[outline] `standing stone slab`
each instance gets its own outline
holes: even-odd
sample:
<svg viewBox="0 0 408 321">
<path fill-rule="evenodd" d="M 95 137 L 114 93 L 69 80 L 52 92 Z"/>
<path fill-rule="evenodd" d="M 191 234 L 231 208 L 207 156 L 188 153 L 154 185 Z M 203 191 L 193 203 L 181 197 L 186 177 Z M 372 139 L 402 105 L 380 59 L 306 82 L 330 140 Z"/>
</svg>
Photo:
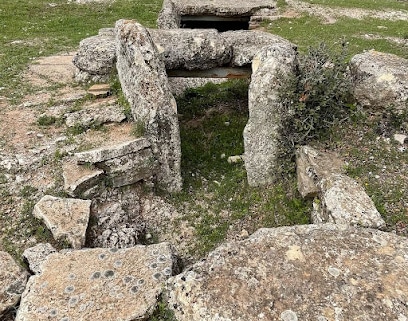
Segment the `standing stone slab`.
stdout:
<svg viewBox="0 0 408 321">
<path fill-rule="evenodd" d="M 385 109 L 383 108 L 392 107 L 397 111 L 408 110 L 408 60 L 392 54 L 378 52 L 371 49 L 371 51 L 356 55 L 351 59 L 350 64 L 353 79 L 354 95 L 360 104 L 371 107 Z"/>
<path fill-rule="evenodd" d="M 90 200 L 85 200 L 65 198 L 59 198 L 47 195 L 46 195 L 34 206 L 33 215 L 38 218 L 43 220 L 46 225 L 50 230 L 56 240 L 62 240 L 66 239 L 72 246 L 73 248 L 78 249 L 85 245 L 85 241 L 86 231 L 89 219 L 91 202 Z"/>
<path fill-rule="evenodd" d="M 176 102 L 170 91 L 164 64 L 159 58 L 159 54 L 148 31 L 141 25 L 132 20 L 120 20 L 116 24 L 117 69 L 123 91 L 130 104 L 133 116 L 136 121 L 144 124 L 146 132 L 145 137 L 151 142 L 153 152 L 159 163 L 159 170 L 157 176 L 158 182 L 162 187 L 171 192 L 180 190 L 182 185 L 180 168 L 181 156 L 180 137 Z"/>
<path fill-rule="evenodd" d="M 169 299 L 169 307 L 174 310 L 177 321 L 212 321 L 307 320 L 368 320 L 372 321 L 395 320 L 406 320 L 408 316 L 407 300 L 408 296 L 408 239 L 376 230 L 354 228 L 329 224 L 285 227 L 259 230 L 247 240 L 222 245 L 208 255 L 207 259 L 192 266 L 190 270 L 184 272 L 168 281 L 167 292 Z"/>
<path fill-rule="evenodd" d="M 319 185 L 321 190 L 322 216 L 314 218 L 316 221 L 329 222 L 339 224 L 351 224 L 349 225 L 377 228 L 384 228 L 386 224 L 377 210 L 373 202 L 365 192 L 361 185 L 351 178 L 345 175 L 336 173 L 338 174 L 332 174 L 322 179 Z"/>
<path fill-rule="evenodd" d="M 38 321 L 53 320 L 74 321 L 78 320 L 87 321 L 103 320 L 108 321 L 122 321 L 145 320 L 154 309 L 156 305 L 158 295 L 161 293 L 164 281 L 173 274 L 173 256 L 172 249 L 168 243 L 162 243 L 149 246 L 138 246 L 122 250 L 97 248 L 61 253 L 51 254 L 41 266 L 42 273 L 31 277 L 23 294 L 16 321 Z"/>
<path fill-rule="evenodd" d="M 11 308 L 15 306 L 19 301 L 27 281 L 28 273 L 21 268 L 7 252 L 0 251 L 0 318 L 6 310 Z"/>
<path fill-rule="evenodd" d="M 297 63 L 297 55 L 295 46 L 286 41 L 263 48 L 254 59 L 252 63 L 252 68 L 253 72 L 248 94 L 249 120 L 244 130 L 245 164 L 249 185 L 254 186 L 259 186 L 273 183 L 276 179 L 275 174 L 279 165 L 278 163 L 278 144 L 281 139 L 279 131 L 282 117 L 281 112 L 281 103 L 279 99 L 278 91 L 282 83 L 283 76 L 292 73 Z"/>
</svg>

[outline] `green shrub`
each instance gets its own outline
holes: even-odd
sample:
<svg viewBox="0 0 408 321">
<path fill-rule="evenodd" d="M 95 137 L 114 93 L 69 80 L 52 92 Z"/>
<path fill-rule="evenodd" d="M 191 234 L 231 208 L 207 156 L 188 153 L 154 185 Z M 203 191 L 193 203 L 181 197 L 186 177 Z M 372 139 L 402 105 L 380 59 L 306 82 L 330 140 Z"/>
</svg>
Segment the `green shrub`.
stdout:
<svg viewBox="0 0 408 321">
<path fill-rule="evenodd" d="M 37 124 L 41 126 L 49 126 L 54 124 L 57 120 L 58 119 L 54 116 L 42 115 L 37 120 Z"/>
<path fill-rule="evenodd" d="M 305 144 L 326 134 L 331 127 L 339 124 L 350 117 L 350 107 L 352 106 L 351 83 L 348 72 L 348 65 L 346 61 L 346 48 L 344 44 L 338 52 L 329 49 L 323 42 L 319 46 L 309 48 L 308 53 L 299 56 L 299 64 L 296 72 L 285 80 L 279 94 L 282 104 L 281 114 L 286 116 L 282 119 L 281 134 L 283 138 L 281 149 L 282 157 L 286 159 L 292 158 L 296 146 Z"/>
</svg>

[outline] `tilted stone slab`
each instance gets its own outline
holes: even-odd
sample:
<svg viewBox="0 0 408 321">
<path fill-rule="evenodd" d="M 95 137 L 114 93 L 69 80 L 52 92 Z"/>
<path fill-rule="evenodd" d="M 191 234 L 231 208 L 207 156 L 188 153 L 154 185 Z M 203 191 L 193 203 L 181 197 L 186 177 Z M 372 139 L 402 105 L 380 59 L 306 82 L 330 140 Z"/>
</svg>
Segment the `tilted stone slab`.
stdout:
<svg viewBox="0 0 408 321">
<path fill-rule="evenodd" d="M 323 152 L 308 146 L 300 146 L 296 152 L 296 165 L 298 189 L 303 198 L 312 198 L 318 196 L 320 189 L 317 184 L 323 179 L 333 173 L 344 173 L 345 164 L 336 154 L 327 151 Z"/>
<path fill-rule="evenodd" d="M 168 281 L 167 292 L 169 299 L 169 307 L 175 311 L 176 319 L 180 321 L 208 321 L 311 320 L 406 320 L 408 316 L 407 300 L 408 296 L 408 239 L 376 230 L 324 224 L 286 227 L 259 230 L 247 240 L 222 245 L 208 255 L 207 259 L 193 265 L 191 269 L 176 276 Z"/>
<path fill-rule="evenodd" d="M 59 198 L 47 195 L 46 195 L 34 206 L 33 215 L 38 218 L 44 221 L 45 224 L 50 230 L 56 240 L 66 240 L 71 244 L 73 248 L 78 249 L 85 245 L 86 231 L 89 219 L 91 202 L 90 200 L 85 200 L 66 198 Z"/>
<path fill-rule="evenodd" d="M 230 63 L 232 53 L 231 46 L 220 35 L 216 29 L 181 29 L 165 30 L 149 29 L 153 41 L 161 55 L 161 59 L 165 62 L 166 69 L 185 69 L 192 70 L 199 69 L 204 70 Z"/>
<path fill-rule="evenodd" d="M 397 111 L 408 110 L 408 60 L 392 54 L 378 52 L 371 49 L 371 51 L 356 55 L 350 60 L 350 67 L 353 78 L 354 96 L 361 105 L 384 109 L 387 107 L 392 107 Z"/>
<path fill-rule="evenodd" d="M 38 321 L 53 320 L 74 321 L 78 320 L 87 321 L 103 320 L 108 321 L 122 321 L 145 320 L 154 310 L 157 302 L 157 298 L 162 291 L 164 281 L 172 274 L 174 261 L 172 249 L 168 243 L 162 243 L 149 246 L 138 246 L 126 249 L 107 249 L 99 248 L 65 252 L 51 254 L 41 266 L 42 273 L 31 277 L 23 294 L 16 321 Z"/>
<path fill-rule="evenodd" d="M 74 154 L 79 164 L 80 163 L 89 163 L 93 164 L 103 162 L 111 159 L 116 158 L 130 154 L 141 150 L 150 147 L 150 143 L 147 139 L 143 138 L 138 138 L 133 140 L 119 143 L 115 145 L 105 146 L 98 148 Z"/>
<path fill-rule="evenodd" d="M 116 24 L 117 69 L 123 92 L 130 105 L 134 119 L 144 124 L 146 131 L 145 137 L 151 142 L 153 153 L 159 163 L 159 169 L 157 175 L 157 182 L 168 191 L 179 191 L 182 185 L 180 167 L 181 157 L 180 136 L 176 102 L 170 91 L 164 64 L 161 60 L 158 52 L 148 31 L 141 25 L 131 20 L 120 20 Z"/>
<path fill-rule="evenodd" d="M 99 167 L 104 169 L 113 187 L 117 187 L 129 185 L 150 177 L 156 173 L 158 165 L 156 160 L 150 148 L 147 148 L 134 153 L 108 160 L 102 163 L 98 164 Z"/>
<path fill-rule="evenodd" d="M 11 255 L 6 252 L 0 251 L 0 319 L 5 311 L 15 306 L 18 302 L 24 290 L 28 277 L 28 273 L 19 266 L 14 260 Z"/>
<path fill-rule="evenodd" d="M 104 174 L 103 170 L 75 164 L 71 162 L 63 163 L 63 169 L 64 189 L 70 196 L 75 197 L 81 196 L 84 193 L 97 186 L 101 183 Z"/>
<path fill-rule="evenodd" d="M 322 212 L 321 217 L 315 217 L 316 221 L 336 223 L 337 224 L 351 224 L 349 225 L 377 228 L 384 228 L 386 224 L 370 198 L 366 193 L 362 186 L 357 183 L 354 179 L 342 174 L 332 174 L 322 179 L 319 185 L 321 192 Z"/>
<path fill-rule="evenodd" d="M 282 115 L 281 101 L 278 93 L 283 81 L 284 75 L 288 75 L 293 72 L 297 62 L 297 58 L 296 46 L 284 41 L 263 48 L 252 61 L 252 68 L 253 72 L 248 93 L 248 100 L 249 118 L 243 134 L 245 151 L 245 167 L 247 172 L 248 182 L 250 186 L 259 186 L 273 183 L 276 179 L 276 172 L 278 168 L 278 145 L 282 138 L 280 136 L 280 129 L 282 117 L 287 115 Z"/>
<path fill-rule="evenodd" d="M 240 30 L 235 31 L 229 31 L 220 33 L 220 36 L 225 39 L 225 42 L 232 47 L 232 51 L 233 53 L 230 65 L 235 66 L 244 66 L 252 63 L 254 57 L 262 48 L 266 46 L 271 45 L 278 43 L 290 43 L 282 37 L 265 32 L 260 31 Z"/>
</svg>

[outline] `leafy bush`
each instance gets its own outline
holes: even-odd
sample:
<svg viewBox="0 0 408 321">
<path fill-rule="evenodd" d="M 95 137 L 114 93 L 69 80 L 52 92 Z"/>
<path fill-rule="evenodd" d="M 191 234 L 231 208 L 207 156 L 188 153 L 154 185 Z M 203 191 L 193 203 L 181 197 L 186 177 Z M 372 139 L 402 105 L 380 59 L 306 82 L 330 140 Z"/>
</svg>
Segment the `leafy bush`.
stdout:
<svg viewBox="0 0 408 321">
<path fill-rule="evenodd" d="M 37 124 L 41 126 L 49 126 L 54 124 L 55 122 L 56 124 L 57 118 L 55 116 L 43 115 L 37 119 Z"/>
<path fill-rule="evenodd" d="M 327 132 L 332 126 L 340 123 L 349 118 L 350 107 L 352 106 L 351 83 L 348 72 L 348 65 L 346 61 L 346 47 L 343 43 L 340 51 L 335 52 L 322 43 L 318 46 L 309 48 L 307 54 L 299 55 L 299 65 L 294 74 L 285 80 L 279 94 L 282 104 L 281 114 L 286 116 L 282 119 L 281 135 L 283 139 L 281 149 L 282 157 L 292 156 L 296 146 L 305 144 L 314 139 L 319 138 Z"/>
</svg>

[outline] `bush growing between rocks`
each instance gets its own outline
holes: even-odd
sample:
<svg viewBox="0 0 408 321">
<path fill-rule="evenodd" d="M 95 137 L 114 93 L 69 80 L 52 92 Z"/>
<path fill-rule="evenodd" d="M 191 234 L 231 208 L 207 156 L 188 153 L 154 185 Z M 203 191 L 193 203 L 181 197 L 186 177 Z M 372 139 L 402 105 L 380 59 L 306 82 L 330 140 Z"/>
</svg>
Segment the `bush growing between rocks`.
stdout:
<svg viewBox="0 0 408 321">
<path fill-rule="evenodd" d="M 314 139 L 318 139 L 323 135 L 333 126 L 341 123 L 349 118 L 352 105 L 351 82 L 348 71 L 348 65 L 346 61 L 346 55 L 347 49 L 344 43 L 339 51 L 331 50 L 323 43 L 316 47 L 310 47 L 307 53 L 299 56 L 299 64 L 294 74 L 286 79 L 280 90 L 281 110 L 282 119 L 281 134 L 283 138 L 280 148 L 282 160 L 292 159 L 296 146 L 305 144 Z"/>
</svg>

